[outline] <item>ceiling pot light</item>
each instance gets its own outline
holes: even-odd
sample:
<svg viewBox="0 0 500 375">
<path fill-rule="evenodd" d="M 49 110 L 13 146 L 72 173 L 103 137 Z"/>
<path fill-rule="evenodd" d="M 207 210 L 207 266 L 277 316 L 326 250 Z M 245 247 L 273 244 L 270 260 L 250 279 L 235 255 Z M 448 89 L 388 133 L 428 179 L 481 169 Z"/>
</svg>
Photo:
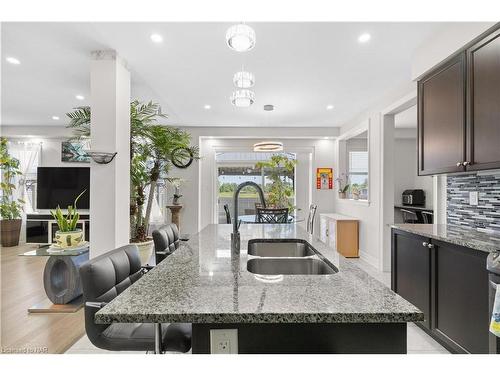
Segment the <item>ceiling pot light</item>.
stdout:
<svg viewBox="0 0 500 375">
<path fill-rule="evenodd" d="M 230 98 L 232 104 L 237 107 L 248 107 L 252 105 L 255 101 L 255 95 L 253 91 L 245 89 L 241 89 L 243 90 L 235 90 Z"/>
<path fill-rule="evenodd" d="M 163 37 L 161 35 L 154 33 L 155 34 L 151 34 L 150 39 L 155 43 L 161 43 L 163 41 Z"/>
<path fill-rule="evenodd" d="M 366 43 L 367 42 L 371 39 L 371 35 L 368 33 L 365 33 L 361 34 L 358 38 L 358 42 L 362 43 Z"/>
<path fill-rule="evenodd" d="M 6 60 L 8 62 L 11 64 L 18 65 L 20 64 L 20 60 L 16 59 L 18 58 L 11 57 L 7 57 Z"/>
<path fill-rule="evenodd" d="M 330 104 L 331 105 L 327 105 L 326 109 L 328 110 L 332 110 L 334 107 L 334 106 Z"/>
<path fill-rule="evenodd" d="M 254 75 L 250 72 L 246 71 L 240 71 L 236 73 L 235 73 L 233 78 L 233 82 L 236 87 L 241 88 L 249 88 L 255 85 L 255 79 Z"/>
<path fill-rule="evenodd" d="M 249 51 L 255 46 L 256 38 L 255 32 L 252 28 L 247 25 L 243 24 L 237 24 L 239 25 L 234 25 L 229 28 L 226 33 L 226 41 L 228 46 L 232 49 L 239 52 Z"/>
<path fill-rule="evenodd" d="M 205 106 L 204 104 L 204 109 L 208 110 L 211 109 L 211 105 L 207 104 Z"/>
<path fill-rule="evenodd" d="M 254 152 L 279 152 L 283 151 L 283 144 L 282 142 L 270 141 L 262 141 L 264 142 L 254 143 L 253 148 Z"/>
<path fill-rule="evenodd" d="M 77 95 L 74 97 L 78 100 L 83 100 L 86 98 L 82 95 Z"/>
<path fill-rule="evenodd" d="M 58 120 L 61 118 L 58 116 L 52 116 L 52 119 L 54 120 Z"/>
<path fill-rule="evenodd" d="M 264 111 L 273 111 L 274 109 L 274 105 L 270 104 L 267 104 L 263 106 Z"/>
</svg>

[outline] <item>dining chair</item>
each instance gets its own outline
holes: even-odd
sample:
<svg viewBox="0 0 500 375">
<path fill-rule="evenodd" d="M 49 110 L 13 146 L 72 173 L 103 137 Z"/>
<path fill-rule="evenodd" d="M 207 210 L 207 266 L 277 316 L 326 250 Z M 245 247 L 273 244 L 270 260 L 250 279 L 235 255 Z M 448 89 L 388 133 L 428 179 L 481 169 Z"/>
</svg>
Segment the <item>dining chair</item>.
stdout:
<svg viewBox="0 0 500 375">
<path fill-rule="evenodd" d="M 289 208 L 271 208 L 257 207 L 257 223 L 288 223 L 288 218 Z"/>
<path fill-rule="evenodd" d="M 404 209 L 400 209 L 401 213 L 403 217 L 403 223 L 417 223 L 419 222 L 417 214 L 413 211 L 406 210 Z"/>
<path fill-rule="evenodd" d="M 312 236 L 314 229 L 314 222 L 317 209 L 317 205 L 313 204 L 311 204 L 309 208 L 309 213 L 307 221 L 307 232 L 311 234 Z"/>
<path fill-rule="evenodd" d="M 432 224 L 433 222 L 433 212 L 427 211 L 422 211 L 422 215 L 424 223 L 427 224 Z"/>
<path fill-rule="evenodd" d="M 226 217 L 226 222 L 227 224 L 231 224 L 231 217 L 230 213 L 229 206 L 228 204 L 224 204 L 224 209 Z"/>
</svg>

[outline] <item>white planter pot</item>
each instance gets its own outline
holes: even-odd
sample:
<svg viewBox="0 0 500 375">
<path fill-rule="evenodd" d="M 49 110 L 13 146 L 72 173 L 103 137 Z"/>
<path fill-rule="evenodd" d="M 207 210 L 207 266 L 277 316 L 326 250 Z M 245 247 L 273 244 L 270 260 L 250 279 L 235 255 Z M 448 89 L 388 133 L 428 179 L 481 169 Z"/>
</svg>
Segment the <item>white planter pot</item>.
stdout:
<svg viewBox="0 0 500 375">
<path fill-rule="evenodd" d="M 55 239 L 58 246 L 62 248 L 74 247 L 79 245 L 83 240 L 83 233 L 81 229 L 76 229 L 76 230 L 68 232 L 57 231 L 55 235 Z"/>
<path fill-rule="evenodd" d="M 132 243 L 132 244 L 137 246 L 139 250 L 139 254 L 141 261 L 141 265 L 144 265 L 148 263 L 152 255 L 154 248 L 154 244 L 153 240 L 151 240 L 144 242 Z"/>
</svg>

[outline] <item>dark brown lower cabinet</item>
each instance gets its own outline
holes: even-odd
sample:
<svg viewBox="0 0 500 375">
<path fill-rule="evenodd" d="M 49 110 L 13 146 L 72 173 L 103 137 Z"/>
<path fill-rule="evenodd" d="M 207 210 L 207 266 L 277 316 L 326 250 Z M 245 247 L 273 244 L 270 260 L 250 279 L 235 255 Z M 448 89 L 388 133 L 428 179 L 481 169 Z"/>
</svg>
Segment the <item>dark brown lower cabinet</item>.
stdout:
<svg viewBox="0 0 500 375">
<path fill-rule="evenodd" d="M 479 251 L 434 240 L 435 262 L 435 276 L 434 280 L 435 300 L 433 312 L 433 330 L 451 343 L 460 347 L 454 348 L 459 352 L 461 348 L 470 353 L 488 353 L 489 335 L 488 281 L 488 274 L 486 268 L 486 253 Z"/>
<path fill-rule="evenodd" d="M 484 252 L 393 229 L 392 234 L 392 289 L 424 312 L 425 322 L 417 324 L 425 331 L 453 353 L 488 353 L 489 334 L 488 283 L 488 274 L 486 268 L 486 258 L 488 254 Z"/>
<path fill-rule="evenodd" d="M 427 328 L 431 328 L 430 319 L 431 311 L 430 307 L 431 297 L 431 279 L 430 275 L 431 269 L 431 264 L 430 249 L 426 246 L 427 242 L 416 236 L 406 233 L 394 233 L 392 242 L 393 254 L 392 259 L 393 263 L 392 284 L 392 289 L 408 301 L 419 308 L 424 314 L 425 320 L 422 324 Z"/>
</svg>

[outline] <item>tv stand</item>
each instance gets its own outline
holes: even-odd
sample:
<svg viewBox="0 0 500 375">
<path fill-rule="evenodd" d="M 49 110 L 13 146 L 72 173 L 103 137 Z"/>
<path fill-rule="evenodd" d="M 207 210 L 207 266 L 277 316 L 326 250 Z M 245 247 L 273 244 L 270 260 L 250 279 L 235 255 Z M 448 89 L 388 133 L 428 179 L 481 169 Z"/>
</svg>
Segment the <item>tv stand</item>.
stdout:
<svg viewBox="0 0 500 375">
<path fill-rule="evenodd" d="M 26 243 L 46 245 L 55 242 L 55 234 L 58 229 L 57 223 L 50 214 L 28 214 L 26 221 Z M 77 228 L 83 229 L 84 235 L 84 240 L 89 241 L 90 239 L 90 214 L 81 214 L 80 219 L 77 223 Z"/>
</svg>

